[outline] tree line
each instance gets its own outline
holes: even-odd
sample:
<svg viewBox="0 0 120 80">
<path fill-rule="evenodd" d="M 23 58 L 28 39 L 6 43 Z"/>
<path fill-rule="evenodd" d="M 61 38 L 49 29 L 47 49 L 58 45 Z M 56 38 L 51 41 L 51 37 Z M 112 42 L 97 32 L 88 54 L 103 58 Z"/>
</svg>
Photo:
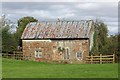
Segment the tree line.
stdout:
<svg viewBox="0 0 120 80">
<path fill-rule="evenodd" d="M 15 30 L 15 32 L 11 32 L 10 29 L 14 27 L 11 26 L 14 26 L 10 24 L 12 24 L 10 20 L 6 19 L 7 18 L 3 15 L 1 18 L 0 23 L 3 25 L 0 25 L 0 29 L 2 33 L 2 52 L 11 52 L 19 50 L 18 47 L 22 47 L 22 42 L 21 37 L 24 29 L 28 23 L 33 22 L 37 22 L 38 20 L 33 17 L 28 17 L 30 16 L 20 18 L 17 22 L 16 32 Z"/>
<path fill-rule="evenodd" d="M 108 35 L 108 30 L 107 26 L 103 21 L 97 20 L 96 19 L 94 26 L 95 24 L 95 28 L 93 42 L 93 47 L 91 51 L 91 54 L 111 54 L 116 53 L 117 54 L 120 52 L 119 47 L 120 49 L 120 44 L 119 40 L 120 38 L 120 34 L 110 35 Z"/>
<path fill-rule="evenodd" d="M 111 54 L 116 53 L 117 55 L 120 51 L 119 49 L 120 47 L 120 42 L 118 41 L 120 37 L 120 34 L 112 35 L 108 36 L 108 31 L 107 26 L 103 21 L 97 20 L 95 21 L 94 22 L 95 30 L 94 32 L 93 47 L 91 51 L 90 50 L 90 54 Z M 17 22 L 16 32 L 13 32 L 13 33 L 10 31 L 11 27 L 11 22 L 10 24 L 9 20 L 7 20 L 5 16 L 2 16 L 1 20 L 0 21 L 1 25 L 2 24 L 0 27 L 0 29 L 2 33 L 2 51 L 5 52 L 10 52 L 18 50 L 18 48 L 17 50 L 18 46 L 22 47 L 22 42 L 21 38 L 23 31 L 28 23 L 33 22 L 38 22 L 38 20 L 33 17 L 29 16 L 24 17 L 20 18 Z"/>
</svg>

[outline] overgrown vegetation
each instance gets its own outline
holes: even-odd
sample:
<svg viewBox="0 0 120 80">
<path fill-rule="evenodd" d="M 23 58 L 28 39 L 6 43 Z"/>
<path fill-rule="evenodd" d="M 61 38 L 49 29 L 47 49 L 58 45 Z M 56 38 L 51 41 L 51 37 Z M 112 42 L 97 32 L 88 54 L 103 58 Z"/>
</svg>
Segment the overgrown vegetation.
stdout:
<svg viewBox="0 0 120 80">
<path fill-rule="evenodd" d="M 118 38 L 120 38 L 120 34 L 114 35 L 112 35 L 108 36 L 108 32 L 107 25 L 103 22 L 99 20 L 96 20 L 95 25 L 95 30 L 94 37 L 93 41 L 94 39 L 93 43 L 94 41 L 93 46 L 91 53 L 94 54 L 108 54 L 119 53 L 120 51 L 118 49 L 118 44 L 120 44 L 120 42 L 118 42 Z"/>
<path fill-rule="evenodd" d="M 4 14 L 1 18 L 0 23 L 1 23 L 0 28 L 1 33 L 2 31 L 2 51 L 5 52 L 9 52 L 16 51 L 17 50 L 17 46 L 22 46 L 21 36 L 23 32 L 24 29 L 28 23 L 32 22 L 36 22 L 39 21 L 32 17 L 24 17 L 18 20 L 18 26 L 16 32 L 12 32 L 11 29 L 15 27 L 13 27 L 14 25 L 11 21 L 7 19 L 5 15 Z"/>
<path fill-rule="evenodd" d="M 0 30 L 2 33 L 2 51 L 4 52 L 8 52 L 16 50 L 16 44 L 17 44 L 15 40 L 14 33 L 13 34 L 10 30 L 12 27 L 11 22 L 8 20 L 7 20 L 5 16 L 2 16 L 1 20 L 0 21 L 0 25 L 1 23 L 0 28 L 1 26 Z"/>
<path fill-rule="evenodd" d="M 23 17 L 18 20 L 18 25 L 17 30 L 15 34 L 15 37 L 17 41 L 18 45 L 22 47 L 22 42 L 21 37 L 24 30 L 27 24 L 31 22 L 37 22 L 38 20 L 33 17 L 25 16 L 27 17 Z"/>
</svg>

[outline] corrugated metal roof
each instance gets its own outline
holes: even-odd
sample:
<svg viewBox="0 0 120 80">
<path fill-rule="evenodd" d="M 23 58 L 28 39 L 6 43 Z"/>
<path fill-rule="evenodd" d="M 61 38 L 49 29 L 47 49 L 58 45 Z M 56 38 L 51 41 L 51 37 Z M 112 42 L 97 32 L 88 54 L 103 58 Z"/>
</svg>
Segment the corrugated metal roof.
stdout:
<svg viewBox="0 0 120 80">
<path fill-rule="evenodd" d="M 24 30 L 23 34 L 22 35 L 21 39 L 35 39 L 50 38 L 89 38 L 89 34 L 92 24 L 93 21 L 91 20 L 83 20 L 79 21 L 53 21 L 49 22 L 51 21 L 43 22 L 33 22 L 28 24 Z"/>
</svg>

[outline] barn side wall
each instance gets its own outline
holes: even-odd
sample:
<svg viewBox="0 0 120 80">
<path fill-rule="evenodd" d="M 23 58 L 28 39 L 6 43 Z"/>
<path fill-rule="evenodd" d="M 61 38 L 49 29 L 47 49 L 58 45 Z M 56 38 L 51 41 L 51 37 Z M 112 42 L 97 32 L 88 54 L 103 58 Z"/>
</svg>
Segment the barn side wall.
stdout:
<svg viewBox="0 0 120 80">
<path fill-rule="evenodd" d="M 35 51 L 37 50 L 41 50 L 43 55 L 44 55 L 43 57 L 43 61 L 61 61 L 59 60 L 74 62 L 84 62 L 85 58 L 85 57 L 89 55 L 89 40 L 22 40 L 23 48 L 23 54 L 26 56 L 30 56 L 32 57 L 27 59 L 31 60 L 35 60 Z M 65 49 L 69 49 L 69 59 L 65 60 L 67 59 L 64 59 L 64 54 L 63 56 L 64 50 Z M 82 52 L 82 59 L 80 59 L 76 58 L 76 53 L 78 52 Z M 61 51 L 60 49 L 61 47 Z"/>
</svg>

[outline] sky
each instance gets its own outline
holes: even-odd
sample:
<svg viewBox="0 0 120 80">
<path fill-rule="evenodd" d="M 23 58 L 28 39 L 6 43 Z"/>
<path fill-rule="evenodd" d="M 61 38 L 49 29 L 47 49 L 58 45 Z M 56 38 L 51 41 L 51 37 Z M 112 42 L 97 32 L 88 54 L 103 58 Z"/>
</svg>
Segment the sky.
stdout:
<svg viewBox="0 0 120 80">
<path fill-rule="evenodd" d="M 15 23 L 17 23 L 17 19 L 18 20 L 23 17 L 27 16 L 31 16 L 39 20 L 40 21 L 46 21 L 57 20 L 59 18 L 61 20 L 88 20 L 93 19 L 91 20 L 99 19 L 103 21 L 108 27 L 109 32 L 110 36 L 112 33 L 113 35 L 117 33 L 118 33 L 118 2 L 3 2 L 2 5 L 2 14 L 5 14 L 9 20 L 10 20 Z"/>
</svg>

